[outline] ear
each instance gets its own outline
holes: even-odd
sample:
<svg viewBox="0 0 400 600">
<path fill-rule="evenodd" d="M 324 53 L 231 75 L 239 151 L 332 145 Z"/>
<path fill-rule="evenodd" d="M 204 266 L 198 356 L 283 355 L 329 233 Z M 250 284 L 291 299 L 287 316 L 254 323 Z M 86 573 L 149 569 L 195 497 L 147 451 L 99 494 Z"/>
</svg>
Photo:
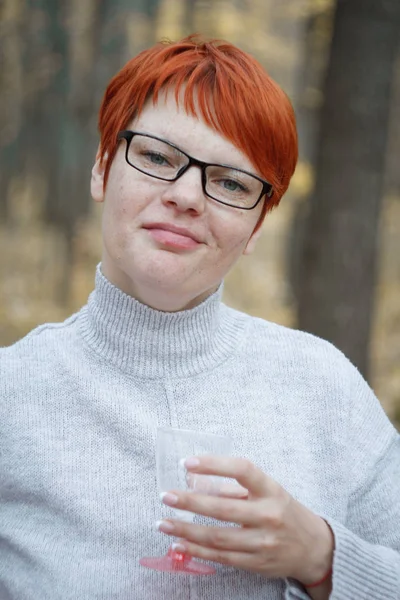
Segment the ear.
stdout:
<svg viewBox="0 0 400 600">
<path fill-rule="evenodd" d="M 100 161 L 99 152 L 97 154 L 96 161 L 92 169 L 90 187 L 93 200 L 97 202 L 104 202 L 104 177 L 105 165 L 107 157 L 104 157 L 103 161 Z"/>
<path fill-rule="evenodd" d="M 250 255 L 254 250 L 256 246 L 256 244 L 261 234 L 262 230 L 262 223 L 261 223 L 256 226 L 243 251 L 243 255 Z"/>
</svg>

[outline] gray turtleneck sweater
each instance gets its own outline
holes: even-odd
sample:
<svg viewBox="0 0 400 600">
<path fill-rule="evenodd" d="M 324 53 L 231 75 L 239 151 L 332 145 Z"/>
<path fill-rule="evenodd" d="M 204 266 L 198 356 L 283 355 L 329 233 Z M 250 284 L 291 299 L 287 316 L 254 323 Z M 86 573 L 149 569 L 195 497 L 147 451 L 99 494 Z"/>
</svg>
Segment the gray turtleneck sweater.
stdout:
<svg viewBox="0 0 400 600">
<path fill-rule="evenodd" d="M 215 576 L 197 577 L 156 572 L 139 566 L 139 557 L 165 554 L 170 539 L 155 530 L 154 524 L 169 510 L 160 503 L 155 472 L 155 437 L 158 424 L 228 434 L 234 439 L 234 453 L 252 460 L 306 506 L 329 521 L 335 536 L 332 600 L 400 600 L 400 440 L 372 392 L 356 370 L 333 346 L 315 337 L 242 314 L 221 304 L 221 289 L 196 308 L 178 313 L 161 313 L 139 303 L 110 284 L 97 269 L 96 288 L 85 308 L 61 324 L 45 324 L 11 347 L 0 350 L 0 600 L 268 600 L 309 598 L 296 581 L 274 580 L 219 565 Z"/>
</svg>

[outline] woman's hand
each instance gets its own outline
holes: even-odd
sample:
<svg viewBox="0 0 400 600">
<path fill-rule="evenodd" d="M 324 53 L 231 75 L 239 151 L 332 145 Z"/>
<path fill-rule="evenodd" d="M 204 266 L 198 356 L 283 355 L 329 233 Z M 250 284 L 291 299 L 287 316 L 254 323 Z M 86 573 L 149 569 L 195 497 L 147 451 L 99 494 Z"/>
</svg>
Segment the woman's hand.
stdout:
<svg viewBox="0 0 400 600">
<path fill-rule="evenodd" d="M 235 486 L 227 487 L 223 497 L 175 490 L 163 495 L 163 502 L 167 505 L 219 520 L 235 524 L 241 527 L 211 527 L 175 520 L 163 520 L 158 525 L 159 530 L 180 539 L 175 549 L 201 559 L 213 561 L 271 577 L 292 577 L 306 586 L 321 579 L 332 567 L 334 541 L 331 530 L 325 521 L 298 502 L 276 482 L 247 460 L 239 458 L 208 456 L 187 459 L 185 463 L 188 473 L 214 475 L 235 479 L 240 485 L 235 493 Z"/>
</svg>

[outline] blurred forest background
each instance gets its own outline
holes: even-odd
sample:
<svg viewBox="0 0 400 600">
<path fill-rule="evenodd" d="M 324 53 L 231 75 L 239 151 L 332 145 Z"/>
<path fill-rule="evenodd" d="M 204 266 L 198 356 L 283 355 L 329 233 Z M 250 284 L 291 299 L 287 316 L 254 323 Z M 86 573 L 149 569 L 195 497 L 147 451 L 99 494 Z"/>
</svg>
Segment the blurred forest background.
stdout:
<svg viewBox="0 0 400 600">
<path fill-rule="evenodd" d="M 176 39 L 193 32 L 229 40 L 256 57 L 289 94 L 297 114 L 300 137 L 300 161 L 291 187 L 279 208 L 267 217 L 256 254 L 241 261 L 226 281 L 225 298 L 228 303 L 251 314 L 316 333 L 339 346 L 367 377 L 394 423 L 400 424 L 400 0 L 0 0 L 0 345 L 9 345 L 41 322 L 62 320 L 85 303 L 93 287 L 95 266 L 100 258 L 100 209 L 89 199 L 90 170 L 97 150 L 97 112 L 107 81 L 130 57 L 162 38 Z"/>
</svg>

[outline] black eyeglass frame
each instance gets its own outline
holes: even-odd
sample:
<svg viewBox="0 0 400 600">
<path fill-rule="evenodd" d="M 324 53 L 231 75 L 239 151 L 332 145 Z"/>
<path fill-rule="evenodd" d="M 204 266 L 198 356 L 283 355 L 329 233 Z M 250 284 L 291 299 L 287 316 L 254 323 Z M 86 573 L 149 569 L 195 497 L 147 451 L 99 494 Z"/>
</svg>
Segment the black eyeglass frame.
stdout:
<svg viewBox="0 0 400 600">
<path fill-rule="evenodd" d="M 153 135 L 141 132 L 129 130 L 123 130 L 118 133 L 117 138 L 118 142 L 125 138 L 127 142 L 125 154 L 125 159 L 127 163 L 138 171 L 149 176 L 160 180 L 172 182 L 177 180 L 192 166 L 200 167 L 201 173 L 202 187 L 205 195 L 224 205 L 243 210 L 252 210 L 257 206 L 264 195 L 268 198 L 271 198 L 273 194 L 273 188 L 272 184 L 252 173 L 232 166 L 223 164 L 207 163 L 190 156 L 174 144 L 166 140 Z M 139 135 L 160 141 L 167 144 L 179 152 L 187 158 L 189 162 L 179 170 L 175 177 L 171 179 L 150 174 L 134 165 L 129 160 L 129 149 L 131 141 L 137 135 Z M 208 193 L 206 190 L 207 177 L 206 179 L 206 167 L 222 167 L 236 170 L 252 177 L 259 181 L 264 185 L 257 200 L 252 206 L 248 207 L 236 206 L 227 202 L 224 202 Z"/>
</svg>

